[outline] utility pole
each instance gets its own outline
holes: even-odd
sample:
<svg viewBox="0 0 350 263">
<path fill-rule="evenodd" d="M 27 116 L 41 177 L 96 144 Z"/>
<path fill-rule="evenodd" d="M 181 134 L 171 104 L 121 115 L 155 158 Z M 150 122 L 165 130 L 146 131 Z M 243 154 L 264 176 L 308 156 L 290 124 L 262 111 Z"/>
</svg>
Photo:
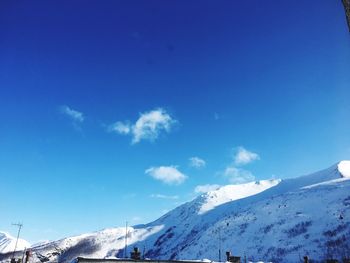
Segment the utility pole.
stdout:
<svg viewBox="0 0 350 263">
<path fill-rule="evenodd" d="M 142 258 L 143 259 L 145 259 L 145 251 L 146 247 L 144 243 L 143 247 Z"/>
<path fill-rule="evenodd" d="M 221 229 L 219 226 L 218 230 L 219 228 L 219 262 L 221 262 Z"/>
<path fill-rule="evenodd" d="M 125 241 L 124 256 L 124 258 L 127 258 L 127 243 L 128 229 L 128 222 L 126 222 L 126 226 Z"/>
<path fill-rule="evenodd" d="M 12 225 L 16 226 L 18 227 L 18 231 L 15 245 L 11 260 L 11 261 L 13 260 L 15 255 L 15 250 L 16 252 L 19 237 L 21 229 L 23 225 L 22 223 L 13 223 Z"/>
</svg>

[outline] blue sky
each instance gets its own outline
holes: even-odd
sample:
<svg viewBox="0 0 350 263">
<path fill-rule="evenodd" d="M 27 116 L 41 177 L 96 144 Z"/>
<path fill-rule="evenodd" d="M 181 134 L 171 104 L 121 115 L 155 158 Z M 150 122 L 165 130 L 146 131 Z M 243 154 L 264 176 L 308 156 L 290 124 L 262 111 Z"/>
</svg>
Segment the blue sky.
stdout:
<svg viewBox="0 0 350 263">
<path fill-rule="evenodd" d="M 30 241 L 53 239 L 114 226 L 145 223 L 193 197 L 201 191 L 220 185 L 263 179 L 292 177 L 325 168 L 340 160 L 350 158 L 350 40 L 341 1 L 235 1 L 155 1 L 148 1 L 17 1 L 2 1 L 0 5 L 0 208 L 0 229 L 15 235 L 16 229 L 10 224 L 19 221 L 24 223 L 22 237 Z"/>
</svg>

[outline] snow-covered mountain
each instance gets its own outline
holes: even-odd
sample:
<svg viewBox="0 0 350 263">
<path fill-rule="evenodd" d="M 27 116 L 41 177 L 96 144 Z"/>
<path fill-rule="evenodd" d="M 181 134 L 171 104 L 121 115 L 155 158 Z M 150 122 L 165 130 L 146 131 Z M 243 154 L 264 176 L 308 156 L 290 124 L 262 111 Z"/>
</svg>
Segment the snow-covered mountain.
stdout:
<svg viewBox="0 0 350 263">
<path fill-rule="evenodd" d="M 132 246 L 138 246 L 146 257 L 157 259 L 199 259 L 208 258 L 212 260 L 219 260 L 219 249 L 221 253 L 221 260 L 225 260 L 225 251 L 231 251 L 236 255 L 245 255 L 251 261 L 266 260 L 277 262 L 298 262 L 302 256 L 307 255 L 312 259 L 337 258 L 349 257 L 350 245 L 350 161 L 343 161 L 325 170 L 308 175 L 284 180 L 269 180 L 239 185 L 229 185 L 201 195 L 195 199 L 176 208 L 155 221 L 144 225 L 139 225 L 128 228 L 128 237 L 129 251 Z M 124 257 L 125 227 L 106 229 L 101 231 L 68 238 L 33 247 L 34 255 L 33 261 L 45 260 L 63 262 L 68 262 L 75 257 L 79 256 L 94 257 Z M 8 255 L 0 255 L 0 261 L 8 259 Z"/>
<path fill-rule="evenodd" d="M 0 253 L 6 253 L 13 252 L 16 242 L 16 238 L 13 237 L 7 233 L 3 232 L 0 232 Z M 18 239 L 17 248 L 15 249 L 19 251 L 31 246 L 28 242 L 22 239 Z"/>
</svg>

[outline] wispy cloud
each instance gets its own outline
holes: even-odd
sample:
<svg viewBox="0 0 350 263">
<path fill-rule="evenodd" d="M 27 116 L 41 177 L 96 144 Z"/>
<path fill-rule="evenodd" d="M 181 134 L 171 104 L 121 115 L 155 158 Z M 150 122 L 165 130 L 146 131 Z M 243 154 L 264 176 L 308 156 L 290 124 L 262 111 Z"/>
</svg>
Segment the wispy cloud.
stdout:
<svg viewBox="0 0 350 263">
<path fill-rule="evenodd" d="M 213 184 L 207 184 L 205 185 L 199 185 L 195 187 L 194 192 L 197 193 L 205 193 L 210 191 L 217 190 L 220 186 L 221 185 Z"/>
<path fill-rule="evenodd" d="M 198 157 L 191 157 L 190 159 L 189 157 L 190 165 L 191 167 L 200 168 L 205 167 L 206 163 L 204 160 Z"/>
<path fill-rule="evenodd" d="M 260 159 L 260 156 L 256 153 L 249 151 L 243 147 L 241 146 L 242 147 L 238 147 L 237 152 L 234 158 L 234 161 L 235 165 L 245 165 L 254 161 Z"/>
<path fill-rule="evenodd" d="M 112 131 L 116 132 L 120 134 L 129 134 L 131 131 L 131 125 L 128 123 L 116 122 L 116 123 L 110 126 L 110 131 Z"/>
<path fill-rule="evenodd" d="M 132 199 L 136 197 L 137 196 L 136 193 L 129 193 L 125 194 L 121 197 L 124 199 Z"/>
<path fill-rule="evenodd" d="M 134 222 L 138 222 L 142 221 L 142 218 L 138 216 L 135 216 L 131 218 L 131 221 Z"/>
<path fill-rule="evenodd" d="M 149 196 L 153 198 L 164 199 L 175 200 L 179 199 L 179 196 L 175 195 L 169 195 L 157 194 L 153 194 Z"/>
<path fill-rule="evenodd" d="M 176 166 L 161 166 L 159 167 L 152 167 L 146 170 L 145 173 L 149 175 L 155 179 L 161 181 L 166 184 L 171 185 L 178 185 L 184 182 L 187 178 L 187 176 L 179 171 Z"/>
<path fill-rule="evenodd" d="M 230 183 L 235 184 L 240 184 L 253 181 L 255 180 L 255 177 L 251 171 L 242 168 L 242 166 L 244 166 L 256 160 L 260 160 L 260 156 L 256 153 L 250 151 L 241 146 L 237 148 L 235 153 L 233 157 L 233 161 L 228 165 L 226 167 L 223 171 L 219 172 L 222 176 L 226 178 Z"/>
<path fill-rule="evenodd" d="M 214 115 L 214 120 L 219 120 L 220 119 L 220 115 L 219 114 L 215 112 Z"/>
<path fill-rule="evenodd" d="M 60 107 L 60 111 L 63 115 L 64 114 L 69 117 L 74 121 L 78 122 L 82 122 L 84 121 L 84 117 L 83 113 L 73 109 L 65 105 L 63 105 Z"/>
<path fill-rule="evenodd" d="M 142 140 L 146 140 L 153 141 L 158 138 L 161 132 L 170 132 L 172 127 L 177 121 L 172 118 L 163 108 L 159 108 L 143 113 L 141 113 L 139 117 L 133 125 L 129 121 L 123 122 L 118 121 L 114 124 L 110 126 L 109 130 L 115 132 L 119 134 L 126 135 L 130 134 L 132 137 L 132 144 L 136 144 Z"/>
<path fill-rule="evenodd" d="M 238 168 L 234 166 L 229 166 L 224 170 L 223 174 L 229 181 L 230 183 L 235 184 L 240 184 L 248 182 L 254 181 L 255 179 L 254 175 L 249 171 L 241 168 Z"/>
</svg>

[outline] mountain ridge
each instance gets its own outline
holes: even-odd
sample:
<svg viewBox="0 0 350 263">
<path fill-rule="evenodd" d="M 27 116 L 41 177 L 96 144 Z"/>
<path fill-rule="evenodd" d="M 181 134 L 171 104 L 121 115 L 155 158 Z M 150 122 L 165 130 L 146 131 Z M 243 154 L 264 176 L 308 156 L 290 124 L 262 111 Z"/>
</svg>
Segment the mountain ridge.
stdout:
<svg viewBox="0 0 350 263">
<path fill-rule="evenodd" d="M 194 259 L 209 258 L 213 260 L 219 260 L 218 255 L 219 246 L 226 250 L 232 250 L 240 255 L 247 254 L 251 260 L 269 260 L 279 262 L 283 257 L 283 262 L 294 262 L 297 254 L 308 255 L 319 258 L 325 256 L 326 252 L 340 257 L 341 252 L 335 248 L 334 244 L 346 250 L 350 245 L 346 240 L 350 240 L 350 220 L 343 220 L 350 210 L 350 161 L 342 161 L 324 170 L 307 175 L 289 179 L 260 181 L 261 188 L 257 182 L 244 184 L 244 187 L 257 187 L 250 194 L 237 198 L 234 192 L 231 197 L 226 191 L 230 186 L 224 186 L 218 189 L 201 195 L 191 201 L 181 205 L 153 222 L 128 228 L 128 244 L 144 248 L 146 257 L 157 259 Z M 77 256 L 112 257 L 124 257 L 125 227 L 104 229 L 104 230 L 63 239 L 32 248 L 50 261 L 67 262 Z M 202 210 L 203 205 L 208 205 Z"/>
</svg>

